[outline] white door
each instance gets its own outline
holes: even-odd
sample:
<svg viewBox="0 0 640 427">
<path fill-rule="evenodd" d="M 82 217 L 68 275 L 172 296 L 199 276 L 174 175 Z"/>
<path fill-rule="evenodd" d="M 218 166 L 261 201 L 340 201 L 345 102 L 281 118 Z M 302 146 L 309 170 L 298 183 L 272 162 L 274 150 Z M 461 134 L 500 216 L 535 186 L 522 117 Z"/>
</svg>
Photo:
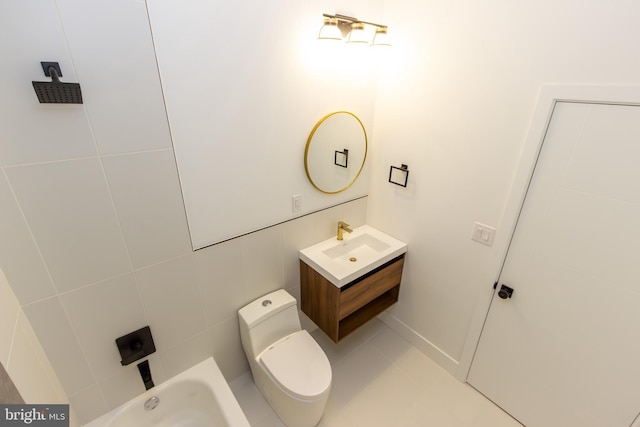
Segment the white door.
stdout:
<svg viewBox="0 0 640 427">
<path fill-rule="evenodd" d="M 528 427 L 629 427 L 640 412 L 640 106 L 632 106 L 559 102 L 555 107 L 536 167 L 498 283 L 498 291 L 503 283 L 514 289 L 512 297 L 503 299 L 495 292 L 469 375 L 468 382 Z"/>
</svg>

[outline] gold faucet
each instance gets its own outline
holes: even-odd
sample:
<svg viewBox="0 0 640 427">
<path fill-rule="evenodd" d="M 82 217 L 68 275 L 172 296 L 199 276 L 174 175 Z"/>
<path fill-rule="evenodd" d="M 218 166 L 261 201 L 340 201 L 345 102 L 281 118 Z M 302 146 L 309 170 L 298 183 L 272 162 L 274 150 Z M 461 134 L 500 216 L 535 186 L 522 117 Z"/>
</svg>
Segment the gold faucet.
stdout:
<svg viewBox="0 0 640 427">
<path fill-rule="evenodd" d="M 345 231 L 349 233 L 353 231 L 349 226 L 348 224 L 342 221 L 338 221 L 337 234 L 337 240 L 343 240 L 343 232 Z"/>
</svg>

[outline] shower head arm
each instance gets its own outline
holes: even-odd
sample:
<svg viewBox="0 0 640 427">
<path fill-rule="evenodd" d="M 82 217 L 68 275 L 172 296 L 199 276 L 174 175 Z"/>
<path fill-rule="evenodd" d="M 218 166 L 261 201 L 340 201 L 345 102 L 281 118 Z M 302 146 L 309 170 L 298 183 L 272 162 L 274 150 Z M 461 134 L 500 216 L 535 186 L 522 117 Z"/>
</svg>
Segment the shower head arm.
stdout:
<svg viewBox="0 0 640 427">
<path fill-rule="evenodd" d="M 52 82 L 59 83 L 60 83 L 60 81 L 57 70 L 52 66 L 50 66 L 47 70 L 52 79 Z"/>
</svg>

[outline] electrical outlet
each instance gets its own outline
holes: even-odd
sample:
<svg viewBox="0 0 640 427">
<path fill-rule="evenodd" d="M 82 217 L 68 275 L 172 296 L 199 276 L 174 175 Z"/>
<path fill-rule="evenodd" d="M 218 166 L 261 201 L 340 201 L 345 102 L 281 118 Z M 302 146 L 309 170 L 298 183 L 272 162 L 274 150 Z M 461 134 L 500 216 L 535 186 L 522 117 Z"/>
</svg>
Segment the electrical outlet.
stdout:
<svg viewBox="0 0 640 427">
<path fill-rule="evenodd" d="M 292 212 L 295 213 L 301 213 L 302 211 L 302 194 L 292 195 Z"/>
<path fill-rule="evenodd" d="M 472 235 L 471 239 L 478 242 L 488 246 L 492 246 L 496 229 L 487 225 L 475 222 L 473 228 Z"/>
</svg>

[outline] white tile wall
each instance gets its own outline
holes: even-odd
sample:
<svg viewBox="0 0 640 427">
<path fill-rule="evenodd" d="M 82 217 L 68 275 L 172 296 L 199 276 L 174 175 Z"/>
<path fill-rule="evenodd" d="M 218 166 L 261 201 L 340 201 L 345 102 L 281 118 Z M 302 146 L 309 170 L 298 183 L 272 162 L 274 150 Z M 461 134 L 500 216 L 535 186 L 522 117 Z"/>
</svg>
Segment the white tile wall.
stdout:
<svg viewBox="0 0 640 427">
<path fill-rule="evenodd" d="M 177 343 L 173 347 L 162 352 L 162 364 L 167 378 L 170 378 L 203 360 L 213 355 L 214 351 L 214 336 L 212 331 L 208 329 L 188 339 Z"/>
<path fill-rule="evenodd" d="M 58 290 L 65 291 L 122 274 L 129 271 L 129 262 L 122 234 L 105 179 L 99 159 L 94 158 L 12 167 L 5 170 L 26 219 L 33 233 Z"/>
<path fill-rule="evenodd" d="M 306 216 L 294 221 L 288 222 L 282 225 L 283 248 L 284 278 L 285 288 L 298 288 L 300 283 L 299 276 L 299 262 L 297 254 L 299 249 L 310 246 L 321 240 L 315 238 L 315 232 L 308 232 L 315 229 L 315 221 L 317 216 Z"/>
<path fill-rule="evenodd" d="M 170 258 L 190 253 L 191 247 L 174 156 L 171 148 L 166 150 L 104 157 L 103 162 L 108 182 L 124 234 L 134 268 L 144 267 Z"/>
<path fill-rule="evenodd" d="M 18 317 L 21 311 L 20 305 L 4 275 L 0 269 L 0 300 L 2 303 L 0 313 L 0 325 L 4 325 L 0 330 L 0 362 L 3 366 L 7 366 L 13 338 L 15 334 Z"/>
<path fill-rule="evenodd" d="M 83 91 L 83 95 L 100 154 L 128 153 L 163 148 L 171 148 L 171 144 L 148 21 L 145 1 L 115 0 L 107 2 L 76 0 L 57 0 L 57 5 Z"/>
<path fill-rule="evenodd" d="M 0 178 L 0 205 L 2 209 L 0 213 L 0 233 L 3 237 L 3 243 L 0 247 L 0 257 L 3 261 L 2 266 L 7 278 L 12 285 L 15 293 L 21 304 L 25 304 L 54 295 L 56 291 L 50 276 L 23 216 L 11 190 L 4 174 Z"/>
<path fill-rule="evenodd" d="M 67 394 L 71 395 L 88 386 L 94 382 L 94 377 L 73 329 L 61 304 L 58 297 L 53 297 L 24 307 L 24 311 L 33 327 L 44 349 L 51 364 L 55 370 Z"/>
<path fill-rule="evenodd" d="M 197 265 L 201 295 L 207 326 L 211 326 L 227 318 L 235 316 L 237 310 L 243 306 L 249 298 L 248 286 L 244 278 L 244 272 L 242 260 L 242 239 L 234 239 L 234 240 L 197 251 L 195 255 Z"/>
<path fill-rule="evenodd" d="M 68 403 L 69 401 L 62 386 L 21 307 L 4 274 L 0 268 L 0 331 L 0 362 L 4 367 L 25 402 L 30 403 Z M 70 423 L 71 427 L 77 427 L 79 423 L 72 408 L 70 415 L 71 417 Z"/>
<path fill-rule="evenodd" d="M 33 330 L 23 312 L 19 316 L 12 348 L 12 355 L 9 360 L 8 369 L 9 374 L 19 390 L 25 402 L 67 403 L 67 399 L 57 377 L 54 373 L 42 348 L 39 344 Z"/>
<path fill-rule="evenodd" d="M 209 332 L 213 339 L 213 346 L 214 350 L 213 355 L 228 381 L 229 380 L 235 378 L 247 371 L 249 368 L 241 343 L 237 316 L 234 316 L 210 328 Z M 246 303 L 249 303 L 262 295 L 255 295 Z"/>
<path fill-rule="evenodd" d="M 141 296 L 151 325 L 157 349 L 161 351 L 171 347 L 172 343 L 179 342 L 205 330 L 205 323 L 197 281 L 194 258 L 191 254 L 140 270 L 136 272 Z"/>
<path fill-rule="evenodd" d="M 58 61 L 63 74 L 61 80 L 65 82 L 79 82 L 73 64 L 57 14 L 55 0 L 26 0 L 22 1 L 5 1 L 0 4 L 0 45 L 4 57 L 3 76 L 3 93 L 0 99 L 0 114 L 3 118 L 2 133 L 0 140 L 0 165 L 6 165 L 84 157 L 96 155 L 96 147 L 91 135 L 91 131 L 83 106 L 73 105 L 58 107 L 48 104 L 39 104 L 30 81 L 51 81 L 44 75 L 40 61 Z"/>
<path fill-rule="evenodd" d="M 97 380 L 99 381 L 112 376 L 122 371 L 119 353 L 113 341 L 116 338 L 143 327 L 147 324 L 147 318 L 132 274 L 127 274 L 103 282 L 60 295 L 60 301 L 76 334 L 78 341 Z M 114 337 L 106 341 L 105 337 Z"/>
<path fill-rule="evenodd" d="M 245 277 L 248 288 L 258 295 L 263 295 L 283 287 L 284 283 L 283 276 L 282 226 L 280 225 L 262 231 L 258 233 L 252 233 L 241 238 L 243 265 Z"/>
<path fill-rule="evenodd" d="M 69 403 L 74 410 L 79 420 L 84 423 L 88 420 L 95 418 L 97 414 L 102 414 L 108 412 L 109 408 L 101 390 L 97 383 L 95 383 L 84 389 L 74 395 L 69 395 Z"/>
</svg>

